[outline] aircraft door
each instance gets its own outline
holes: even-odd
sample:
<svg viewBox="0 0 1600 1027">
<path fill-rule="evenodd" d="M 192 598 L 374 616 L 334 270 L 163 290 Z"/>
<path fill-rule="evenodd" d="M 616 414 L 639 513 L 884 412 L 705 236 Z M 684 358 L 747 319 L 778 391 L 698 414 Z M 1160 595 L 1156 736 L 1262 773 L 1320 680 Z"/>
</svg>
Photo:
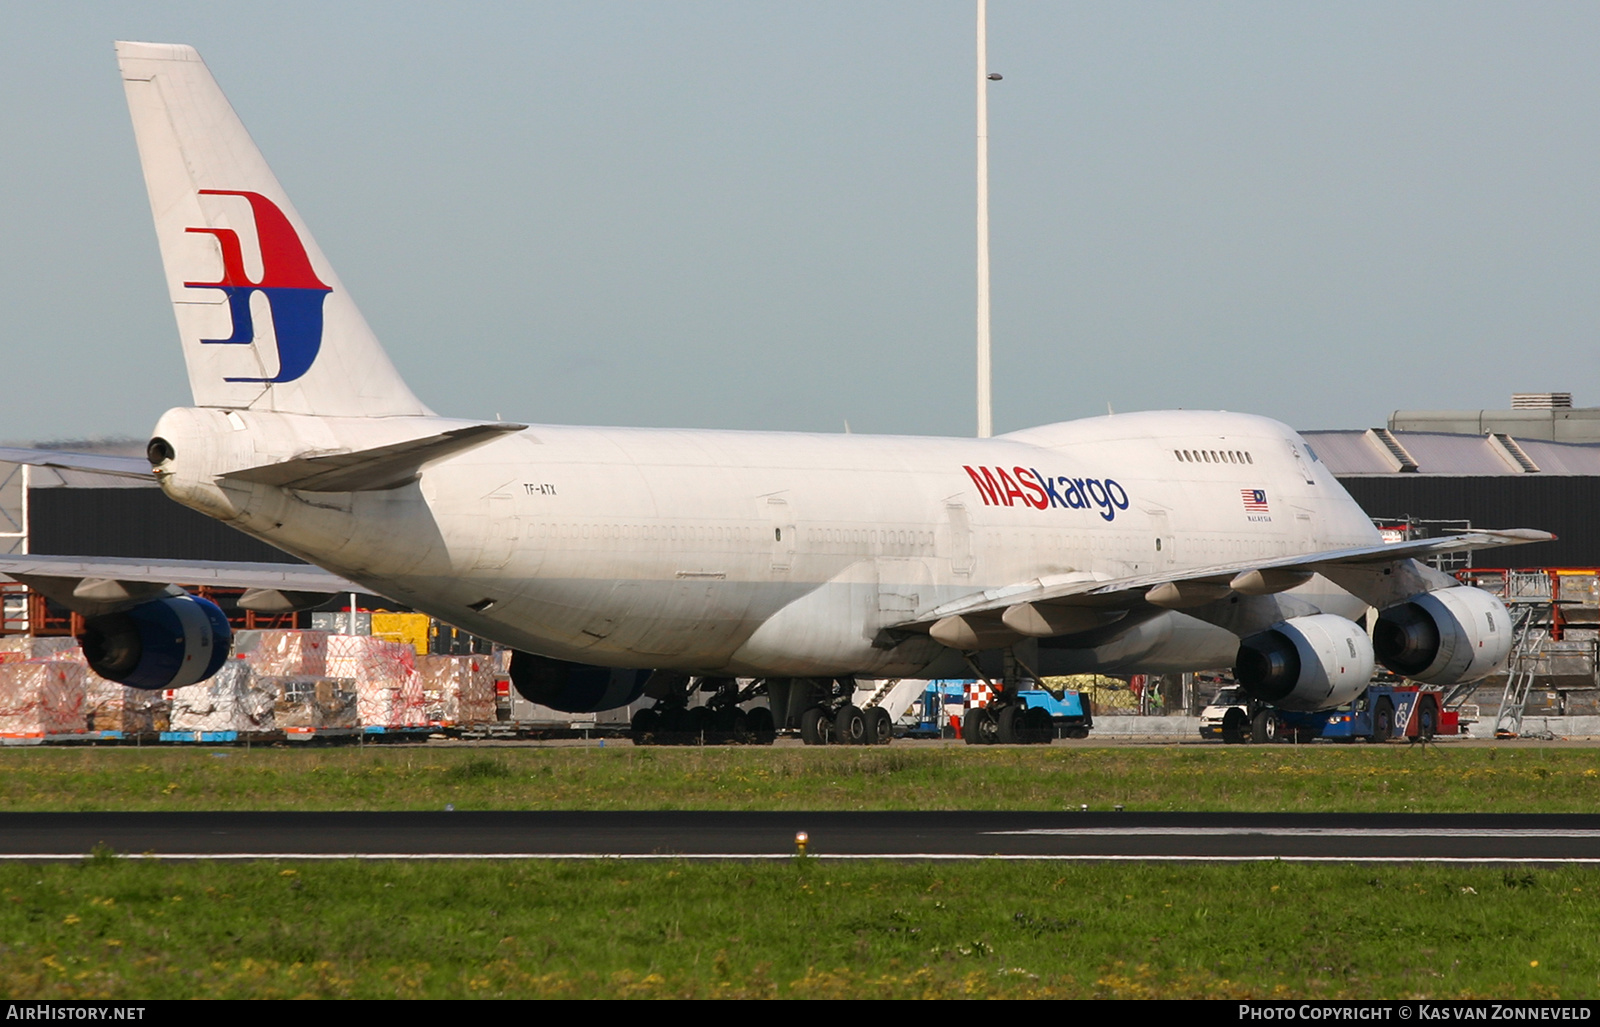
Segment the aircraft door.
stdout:
<svg viewBox="0 0 1600 1027">
<path fill-rule="evenodd" d="M 1168 510 L 1148 510 L 1152 537 L 1151 552 L 1154 569 L 1158 571 L 1167 569 L 1175 566 L 1177 559 L 1175 538 L 1170 527 Z"/>
<path fill-rule="evenodd" d="M 972 532 L 969 514 L 965 505 L 960 503 L 948 503 L 946 509 L 950 542 L 948 551 L 950 557 L 952 573 L 958 575 L 970 575 L 974 567 Z"/>
<path fill-rule="evenodd" d="M 520 536 L 520 524 L 514 508 L 512 496 L 505 494 L 492 494 L 487 497 L 483 541 L 473 565 L 477 570 L 492 570 L 504 568 L 510 561 L 512 553 Z"/>
<path fill-rule="evenodd" d="M 786 500 L 780 497 L 768 497 L 766 504 L 768 521 L 772 531 L 771 570 L 780 575 L 787 575 L 793 564 L 798 538 L 798 532 Z"/>
<path fill-rule="evenodd" d="M 1289 446 L 1297 471 L 1306 485 L 1315 485 L 1315 480 L 1305 454 L 1300 446 L 1291 442 Z"/>
</svg>

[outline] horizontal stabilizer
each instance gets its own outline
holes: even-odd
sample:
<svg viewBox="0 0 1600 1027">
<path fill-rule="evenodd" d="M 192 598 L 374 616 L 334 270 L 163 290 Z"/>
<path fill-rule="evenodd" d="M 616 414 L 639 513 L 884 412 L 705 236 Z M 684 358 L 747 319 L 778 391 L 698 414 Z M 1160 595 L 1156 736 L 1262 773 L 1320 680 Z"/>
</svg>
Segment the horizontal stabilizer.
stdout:
<svg viewBox="0 0 1600 1027">
<path fill-rule="evenodd" d="M 413 481 L 425 465 L 526 429 L 527 425 L 496 422 L 455 429 L 435 435 L 360 451 L 317 455 L 228 472 L 224 478 L 316 492 L 380 491 L 399 487 Z"/>
<path fill-rule="evenodd" d="M 330 593 L 368 590 L 322 568 L 295 563 L 257 562 L 230 562 L 172 559 L 153 559 L 10 554 L 0 556 L 0 573 L 9 577 L 40 576 L 77 579 L 107 579 L 132 582 L 153 582 L 226 587 L 261 588 Z"/>
<path fill-rule="evenodd" d="M 35 465 L 57 469 L 82 471 L 152 481 L 156 479 L 147 461 L 143 458 L 96 454 L 86 454 L 38 449 L 0 447 L 0 462 Z"/>
<path fill-rule="evenodd" d="M 170 585 L 237 587 L 264 592 L 280 592 L 289 597 L 318 594 L 371 591 L 321 568 L 294 563 L 237 562 L 9 554 L 0 556 L 0 574 L 28 585 L 70 609 L 91 616 L 130 607 L 163 592 L 177 593 Z"/>
</svg>

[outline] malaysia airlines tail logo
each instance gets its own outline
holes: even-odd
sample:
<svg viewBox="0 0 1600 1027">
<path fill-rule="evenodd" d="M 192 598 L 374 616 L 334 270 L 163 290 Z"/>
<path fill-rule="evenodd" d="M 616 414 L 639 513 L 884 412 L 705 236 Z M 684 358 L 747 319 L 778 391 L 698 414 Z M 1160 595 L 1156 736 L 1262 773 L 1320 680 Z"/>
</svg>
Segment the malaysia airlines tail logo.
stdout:
<svg viewBox="0 0 1600 1027">
<path fill-rule="evenodd" d="M 302 377 L 314 363 L 322 341 L 324 320 L 323 303 L 331 289 L 317 278 L 304 246 L 288 219 L 274 203 L 258 193 L 228 190 L 200 190 L 200 195 L 239 196 L 249 201 L 256 226 L 261 262 L 261 280 L 252 282 L 246 274 L 240 240 L 233 230 L 224 228 L 190 227 L 187 232 L 214 235 L 221 247 L 223 270 L 220 282 L 184 282 L 186 288 L 222 289 L 227 299 L 234 330 L 228 339 L 201 339 L 202 344 L 249 345 L 257 340 L 250 304 L 253 293 L 260 292 L 266 298 L 271 315 L 279 361 L 278 371 L 272 378 L 226 377 L 227 382 L 286 383 Z"/>
</svg>

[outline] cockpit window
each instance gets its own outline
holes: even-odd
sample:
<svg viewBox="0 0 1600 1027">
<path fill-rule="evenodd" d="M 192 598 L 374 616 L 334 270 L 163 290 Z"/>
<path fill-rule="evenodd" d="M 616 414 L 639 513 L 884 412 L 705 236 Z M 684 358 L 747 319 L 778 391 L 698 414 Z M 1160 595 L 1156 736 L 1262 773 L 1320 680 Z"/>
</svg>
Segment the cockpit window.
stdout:
<svg viewBox="0 0 1600 1027">
<path fill-rule="evenodd" d="M 1320 462 L 1320 459 L 1314 449 L 1307 443 L 1305 447 L 1307 453 L 1313 462 Z"/>
</svg>

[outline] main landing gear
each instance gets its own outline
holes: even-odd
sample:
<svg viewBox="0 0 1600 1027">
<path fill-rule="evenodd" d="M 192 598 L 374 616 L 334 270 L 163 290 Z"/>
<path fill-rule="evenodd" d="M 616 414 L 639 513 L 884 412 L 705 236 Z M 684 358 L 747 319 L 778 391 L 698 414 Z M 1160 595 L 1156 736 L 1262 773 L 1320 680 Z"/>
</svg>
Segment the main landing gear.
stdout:
<svg viewBox="0 0 1600 1027">
<path fill-rule="evenodd" d="M 816 704 L 804 710 L 800 717 L 801 740 L 808 745 L 826 745 L 833 744 L 866 745 L 888 744 L 893 739 L 893 726 L 888 710 L 875 706 L 863 709 L 854 705 L 855 682 L 853 678 L 840 678 L 823 683 L 817 681 L 817 691 L 826 691 Z"/>
<path fill-rule="evenodd" d="M 1055 721 L 1047 709 L 1026 706 L 1020 696 L 1020 688 L 1026 668 L 1011 650 L 1004 653 L 1002 679 L 999 683 L 989 682 L 994 694 L 987 706 L 971 708 L 965 714 L 962 733 L 965 743 L 973 745 L 998 744 L 1050 744 L 1056 735 Z M 1079 738 L 1088 737 L 1087 727 L 1068 728 L 1068 737 Z M 969 666 L 978 677 L 984 677 L 970 653 L 967 658 Z M 1037 676 L 1029 672 L 1029 676 L 1037 682 Z"/>
<path fill-rule="evenodd" d="M 986 707 L 975 708 L 967 712 L 963 726 L 963 736 L 967 744 L 1050 744 L 1055 734 L 1054 721 L 1046 710 L 1035 707 L 1025 707 L 1020 701 L 1002 702 L 997 700 Z"/>
<path fill-rule="evenodd" d="M 777 733 L 773 715 L 767 707 L 746 705 L 762 693 L 763 682 L 757 680 L 742 689 L 733 678 L 709 678 L 691 679 L 684 677 L 681 682 L 671 682 L 664 686 L 665 694 L 653 707 L 635 712 L 631 724 L 631 735 L 635 745 L 704 745 L 737 744 L 771 745 Z M 712 692 L 709 702 L 690 708 L 689 701 L 695 692 Z"/>
</svg>

